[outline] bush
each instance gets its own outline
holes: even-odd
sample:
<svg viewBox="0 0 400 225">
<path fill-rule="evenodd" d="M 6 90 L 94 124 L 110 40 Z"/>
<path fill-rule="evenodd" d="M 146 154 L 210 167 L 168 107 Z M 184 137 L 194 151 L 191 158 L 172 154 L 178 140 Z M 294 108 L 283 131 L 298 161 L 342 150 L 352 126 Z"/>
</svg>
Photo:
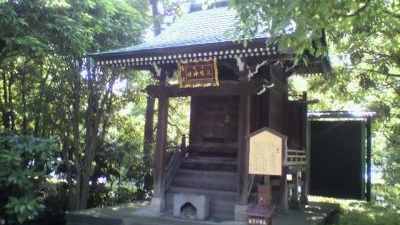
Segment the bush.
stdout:
<svg viewBox="0 0 400 225">
<path fill-rule="evenodd" d="M 90 197 L 88 203 L 88 207 L 99 207 L 131 202 L 138 200 L 140 200 L 140 194 L 136 188 L 120 186 L 113 188 L 106 184 L 98 184 L 91 186 Z"/>
<path fill-rule="evenodd" d="M 0 133 L 0 192 L 0 212 L 3 216 L 5 213 L 10 220 L 16 220 L 20 223 L 35 218 L 42 207 L 42 202 L 44 198 L 43 193 L 41 188 L 44 183 L 56 166 L 56 157 L 59 149 L 56 141 L 36 138 L 31 136 L 25 136 L 8 133 Z"/>
<path fill-rule="evenodd" d="M 400 186 L 374 185 L 373 192 L 373 199 L 371 202 L 355 201 L 338 201 L 341 205 L 341 212 L 337 220 L 332 224 L 337 225 L 399 225 L 400 217 Z"/>
</svg>

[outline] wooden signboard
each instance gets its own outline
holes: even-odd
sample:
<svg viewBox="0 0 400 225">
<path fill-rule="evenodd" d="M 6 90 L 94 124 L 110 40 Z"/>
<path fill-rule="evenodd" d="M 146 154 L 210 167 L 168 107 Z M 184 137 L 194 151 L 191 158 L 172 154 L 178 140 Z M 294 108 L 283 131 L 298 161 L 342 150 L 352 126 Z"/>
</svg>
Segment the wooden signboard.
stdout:
<svg viewBox="0 0 400 225">
<path fill-rule="evenodd" d="M 249 174 L 266 175 L 282 175 L 282 160 L 283 142 L 284 136 L 265 128 L 250 134 L 249 139 Z"/>
<path fill-rule="evenodd" d="M 217 65 L 217 60 L 215 59 L 213 60 L 206 60 L 196 61 L 184 62 L 180 62 L 179 67 L 178 73 L 180 78 L 180 88 L 191 88 L 200 87 L 219 86 L 218 74 Z"/>
</svg>

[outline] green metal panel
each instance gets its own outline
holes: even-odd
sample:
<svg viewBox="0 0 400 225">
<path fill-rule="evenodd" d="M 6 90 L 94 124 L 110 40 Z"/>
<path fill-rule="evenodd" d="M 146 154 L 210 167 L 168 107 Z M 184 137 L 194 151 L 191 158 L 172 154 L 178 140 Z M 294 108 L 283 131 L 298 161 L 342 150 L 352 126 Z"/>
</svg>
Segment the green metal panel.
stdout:
<svg viewBox="0 0 400 225">
<path fill-rule="evenodd" d="M 366 136 L 365 121 L 359 120 L 340 120 L 336 121 L 328 120 L 315 120 L 309 122 L 310 169 L 310 194 L 323 196 L 354 199 L 365 199 L 365 156 Z"/>
</svg>

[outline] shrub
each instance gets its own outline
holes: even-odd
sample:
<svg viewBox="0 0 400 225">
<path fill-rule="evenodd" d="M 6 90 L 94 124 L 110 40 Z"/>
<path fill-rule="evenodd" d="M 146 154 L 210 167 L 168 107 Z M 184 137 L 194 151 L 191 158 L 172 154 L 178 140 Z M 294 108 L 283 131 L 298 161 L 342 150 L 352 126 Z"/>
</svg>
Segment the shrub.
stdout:
<svg viewBox="0 0 400 225">
<path fill-rule="evenodd" d="M 350 201 L 339 201 L 341 205 L 341 213 L 338 218 L 333 224 L 336 225 L 398 225 L 400 220 L 400 186 L 374 185 L 373 192 L 373 201 L 369 202 L 357 201 L 348 202 Z"/>
<path fill-rule="evenodd" d="M 56 166 L 56 157 L 59 149 L 57 143 L 53 140 L 48 140 L 27 136 L 18 135 L 10 133 L 0 133 L 0 166 L 0 210 L 1 214 L 7 213 L 8 217 L 16 219 L 20 223 L 36 217 L 42 205 L 43 198 L 42 185 L 54 170 Z"/>
</svg>

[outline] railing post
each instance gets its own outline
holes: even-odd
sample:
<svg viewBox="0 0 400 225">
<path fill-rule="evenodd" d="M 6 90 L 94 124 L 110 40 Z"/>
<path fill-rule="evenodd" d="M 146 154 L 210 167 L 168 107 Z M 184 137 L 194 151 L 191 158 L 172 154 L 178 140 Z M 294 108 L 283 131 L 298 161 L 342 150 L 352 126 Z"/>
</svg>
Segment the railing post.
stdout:
<svg viewBox="0 0 400 225">
<path fill-rule="evenodd" d="M 187 151 L 186 139 L 185 135 L 183 135 L 181 141 L 180 151 L 181 155 L 185 156 L 186 157 L 188 152 Z"/>
<path fill-rule="evenodd" d="M 181 161 L 181 150 L 178 148 L 177 147 L 174 151 L 173 155 L 167 165 L 165 169 L 166 174 L 165 175 L 164 186 L 164 190 L 167 191 L 172 183 L 173 180 L 180 165 Z"/>
</svg>

